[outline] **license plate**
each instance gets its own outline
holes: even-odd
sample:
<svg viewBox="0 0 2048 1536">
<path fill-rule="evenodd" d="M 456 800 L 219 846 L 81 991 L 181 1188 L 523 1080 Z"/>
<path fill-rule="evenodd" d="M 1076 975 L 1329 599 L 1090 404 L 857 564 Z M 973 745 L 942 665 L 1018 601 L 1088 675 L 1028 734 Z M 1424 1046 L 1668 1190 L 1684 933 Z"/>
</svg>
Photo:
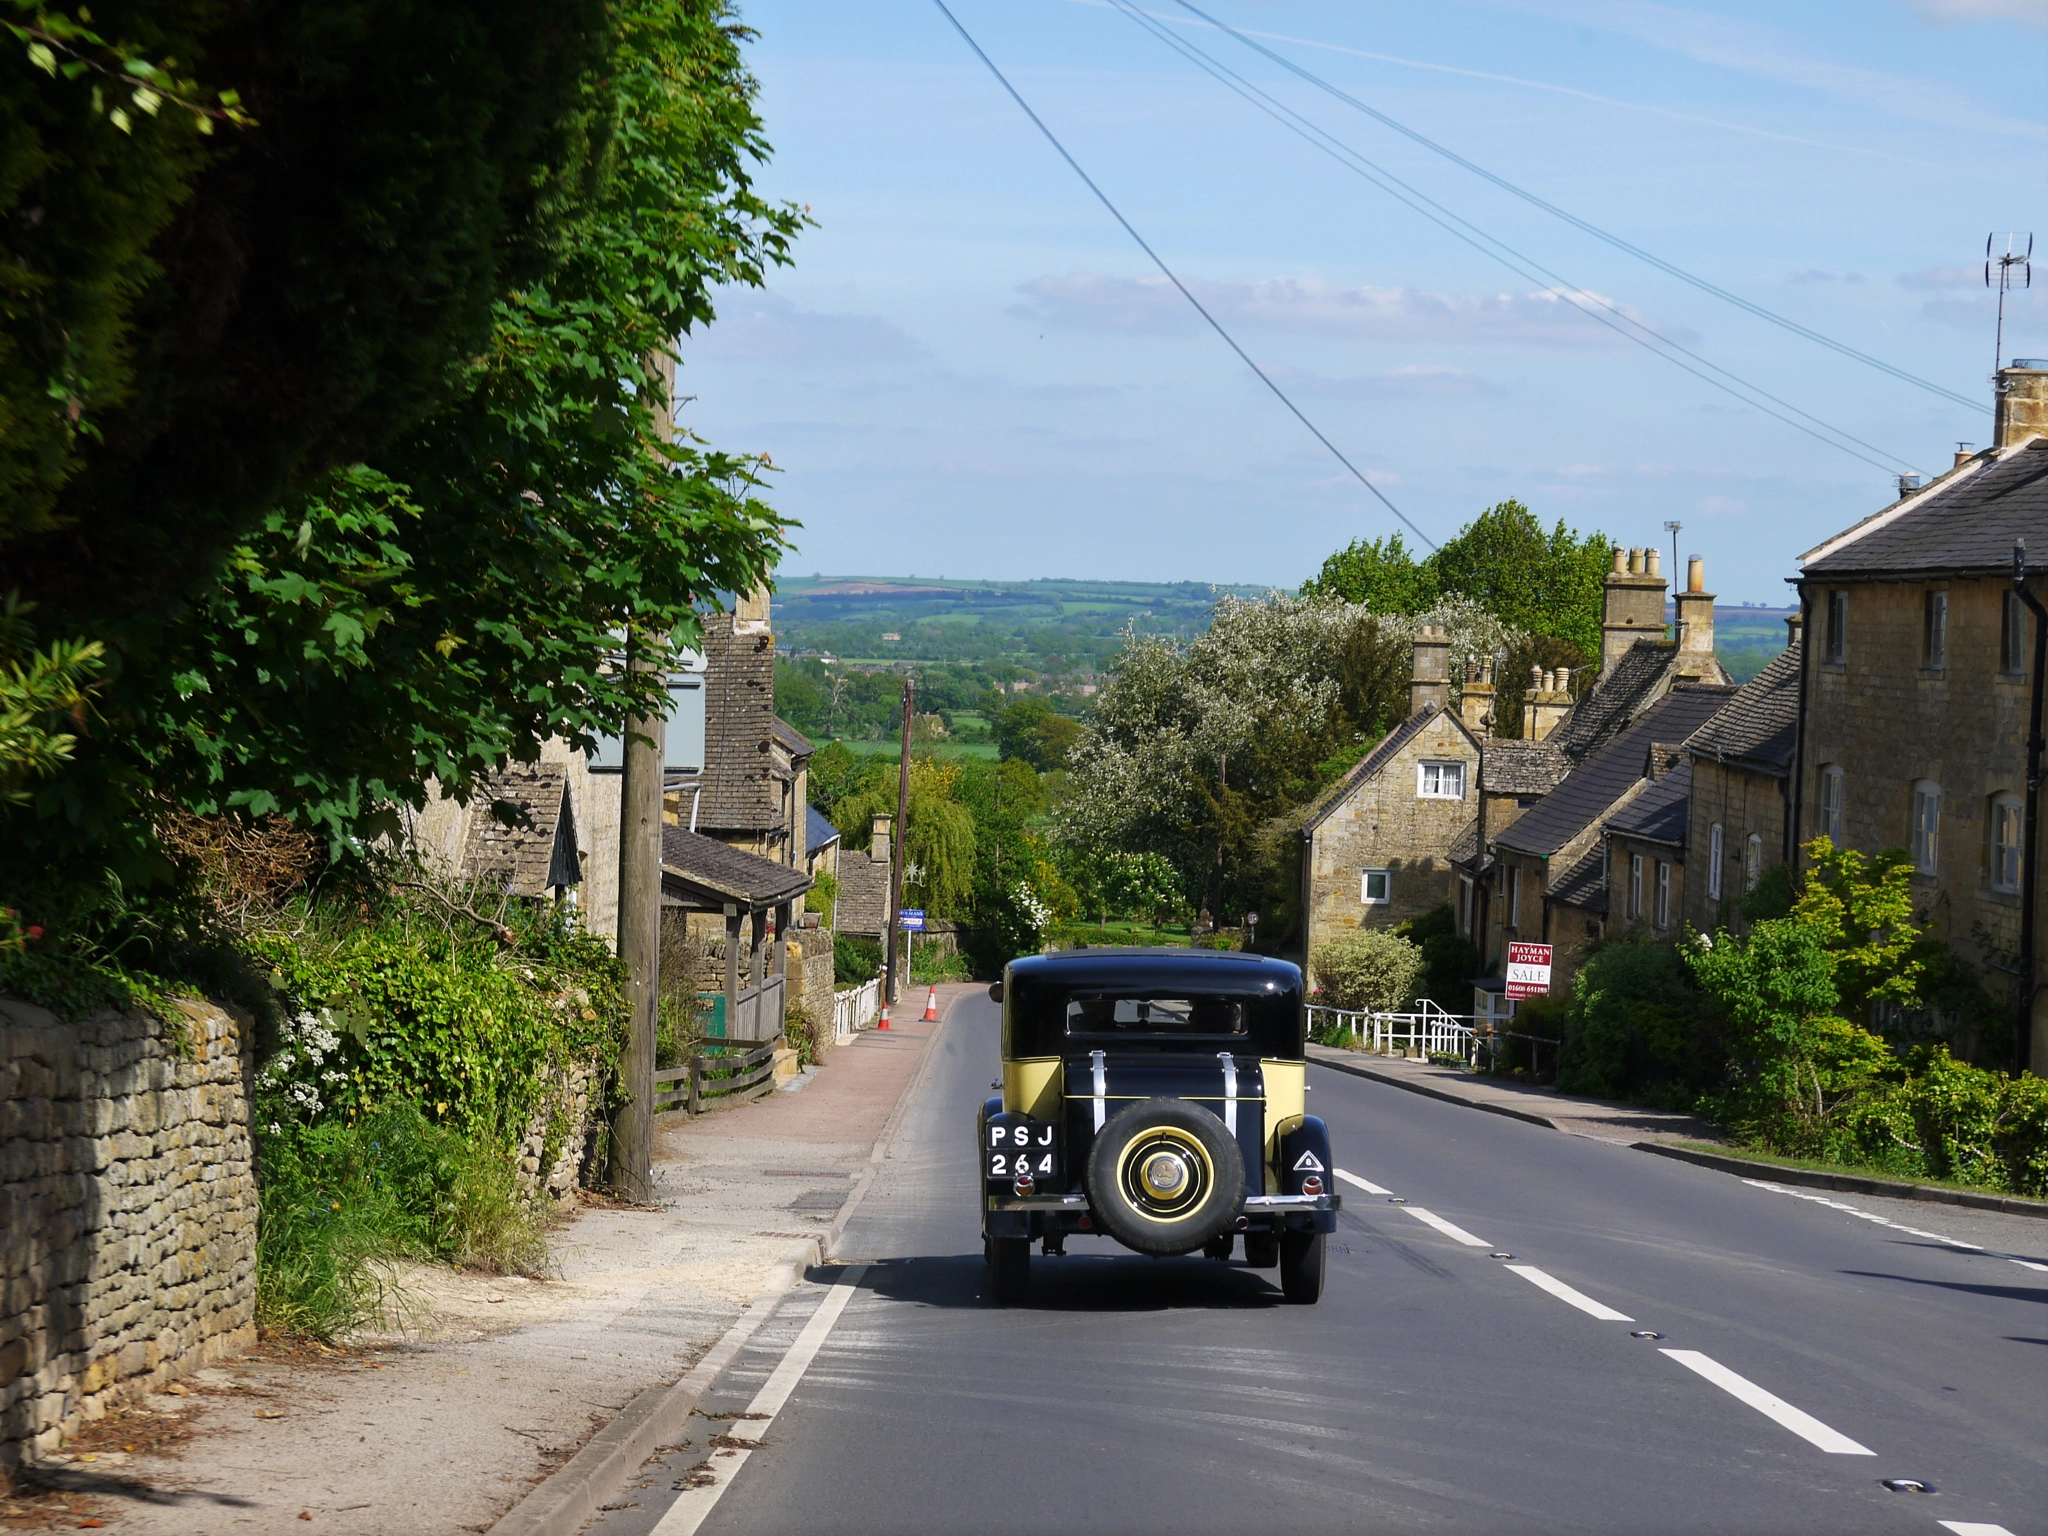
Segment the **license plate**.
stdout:
<svg viewBox="0 0 2048 1536">
<path fill-rule="evenodd" d="M 984 1150 L 985 1176 L 991 1180 L 1012 1180 L 1027 1171 L 1038 1183 L 1056 1179 L 1059 1173 L 1058 1126 L 1052 1121 L 1019 1121 L 1011 1123 L 992 1123 L 987 1128 L 988 1143 Z"/>
</svg>

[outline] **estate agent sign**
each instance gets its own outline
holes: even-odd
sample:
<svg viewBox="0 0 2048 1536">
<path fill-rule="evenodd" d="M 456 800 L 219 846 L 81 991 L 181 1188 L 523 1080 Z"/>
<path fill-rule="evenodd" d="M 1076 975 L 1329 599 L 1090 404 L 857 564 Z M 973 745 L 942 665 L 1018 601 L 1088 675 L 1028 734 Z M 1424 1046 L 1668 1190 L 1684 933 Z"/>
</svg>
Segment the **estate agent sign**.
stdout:
<svg viewBox="0 0 2048 1536">
<path fill-rule="evenodd" d="M 1550 944 L 1541 943 L 1510 942 L 1506 975 L 1506 997 L 1513 998 L 1549 995 L 1553 952 Z"/>
</svg>

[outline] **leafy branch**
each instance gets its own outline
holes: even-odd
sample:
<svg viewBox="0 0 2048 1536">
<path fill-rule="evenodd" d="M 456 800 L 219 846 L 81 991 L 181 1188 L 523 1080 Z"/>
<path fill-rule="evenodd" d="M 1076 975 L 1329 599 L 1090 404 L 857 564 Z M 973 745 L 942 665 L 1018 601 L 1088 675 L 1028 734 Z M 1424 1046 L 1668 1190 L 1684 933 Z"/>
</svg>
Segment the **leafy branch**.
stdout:
<svg viewBox="0 0 2048 1536">
<path fill-rule="evenodd" d="M 155 117 L 166 103 L 189 114 L 198 132 L 210 135 L 216 120 L 237 127 L 253 126 L 255 120 L 241 108 L 239 94 L 231 89 L 212 94 L 197 81 L 175 74 L 177 60 L 167 58 L 159 66 L 92 30 L 90 9 L 79 7 L 76 19 L 31 0 L 8 0 L 26 19 L 0 22 L 25 48 L 30 63 L 56 79 L 76 80 L 89 74 L 103 77 L 129 93 L 129 102 L 143 114 Z M 123 133 L 132 133 L 134 123 L 125 106 L 106 107 L 105 90 L 97 82 L 92 89 L 92 105 Z"/>
</svg>

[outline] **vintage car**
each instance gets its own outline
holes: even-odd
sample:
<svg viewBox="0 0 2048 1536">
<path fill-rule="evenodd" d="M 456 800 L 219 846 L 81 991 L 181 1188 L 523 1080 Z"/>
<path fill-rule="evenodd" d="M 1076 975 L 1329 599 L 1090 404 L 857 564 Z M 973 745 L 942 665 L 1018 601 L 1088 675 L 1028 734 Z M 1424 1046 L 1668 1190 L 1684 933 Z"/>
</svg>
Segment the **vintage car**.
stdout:
<svg viewBox="0 0 2048 1536">
<path fill-rule="evenodd" d="M 984 1245 L 998 1302 L 1018 1301 L 1028 1292 L 1032 1244 L 1058 1256 L 1069 1233 L 1106 1234 L 1141 1255 L 1166 1256 L 1196 1252 L 1227 1262 L 1240 1235 L 1247 1264 L 1280 1271 L 1281 1290 L 1290 1302 L 1315 1303 L 1323 1286 L 1326 1241 L 1338 1209 L 1327 1129 L 1306 1110 L 1302 976 L 1296 965 L 1256 955 L 1192 950 L 1090 948 L 1018 959 L 989 990 L 1002 1005 L 1002 1091 L 978 1112 L 977 1147 L 984 1192 Z"/>
</svg>

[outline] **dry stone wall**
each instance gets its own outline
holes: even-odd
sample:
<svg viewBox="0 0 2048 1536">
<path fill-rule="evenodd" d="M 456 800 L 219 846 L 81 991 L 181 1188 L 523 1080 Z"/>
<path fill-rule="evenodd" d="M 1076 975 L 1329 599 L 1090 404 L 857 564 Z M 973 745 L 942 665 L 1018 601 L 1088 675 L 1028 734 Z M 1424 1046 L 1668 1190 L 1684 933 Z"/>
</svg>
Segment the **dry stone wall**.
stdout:
<svg viewBox="0 0 2048 1536">
<path fill-rule="evenodd" d="M 253 1030 L 247 1021 L 208 1004 L 187 1004 L 174 1030 L 189 1039 L 189 1053 L 173 1048 L 178 1036 L 147 1014 L 111 1012 L 71 1024 L 34 1005 L 0 997 L 0 1393 L 0 1487 L 12 1468 L 56 1448 L 64 1434 L 101 1415 L 122 1391 L 168 1382 L 200 1364 L 253 1343 L 257 1198 L 249 1132 L 248 1087 L 253 1069 Z"/>
</svg>

